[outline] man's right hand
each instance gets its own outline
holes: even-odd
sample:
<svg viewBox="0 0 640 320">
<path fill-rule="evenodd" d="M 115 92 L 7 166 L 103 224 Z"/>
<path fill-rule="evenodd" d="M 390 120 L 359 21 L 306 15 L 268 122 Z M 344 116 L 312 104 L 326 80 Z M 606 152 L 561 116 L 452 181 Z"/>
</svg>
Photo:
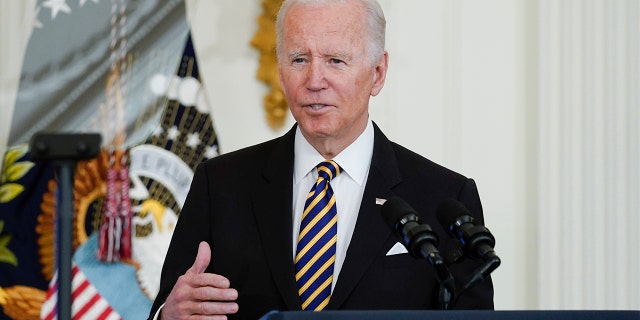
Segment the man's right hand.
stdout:
<svg viewBox="0 0 640 320">
<path fill-rule="evenodd" d="M 221 275 L 208 273 L 204 272 L 209 264 L 211 259 L 211 250 L 207 242 L 200 242 L 197 255 L 193 265 L 185 274 L 179 277 L 161 310 L 160 319 L 167 320 L 192 318 L 203 319 L 226 319 L 226 314 L 233 314 L 237 312 L 239 307 L 235 301 L 238 296 L 237 290 L 230 288 L 230 281 Z"/>
</svg>

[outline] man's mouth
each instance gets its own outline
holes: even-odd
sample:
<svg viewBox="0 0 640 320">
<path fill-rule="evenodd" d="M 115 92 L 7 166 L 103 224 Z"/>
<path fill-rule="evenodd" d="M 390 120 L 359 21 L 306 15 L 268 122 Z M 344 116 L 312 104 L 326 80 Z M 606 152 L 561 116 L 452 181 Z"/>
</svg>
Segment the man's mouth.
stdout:
<svg viewBox="0 0 640 320">
<path fill-rule="evenodd" d="M 325 107 L 327 107 L 327 105 L 321 104 L 310 104 L 312 105 L 307 105 L 307 107 L 311 108 L 313 110 L 319 110 Z"/>
</svg>

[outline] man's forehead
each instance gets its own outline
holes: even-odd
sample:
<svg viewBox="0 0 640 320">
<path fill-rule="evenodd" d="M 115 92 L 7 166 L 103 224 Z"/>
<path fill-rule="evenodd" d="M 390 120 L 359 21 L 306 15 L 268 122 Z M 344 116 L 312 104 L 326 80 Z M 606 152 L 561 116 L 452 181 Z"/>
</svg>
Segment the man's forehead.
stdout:
<svg viewBox="0 0 640 320">
<path fill-rule="evenodd" d="M 338 8 L 332 8 L 328 10 L 317 9 L 316 11 L 311 9 L 291 14 L 285 18 L 284 31 L 285 34 L 295 34 L 292 40 L 299 40 L 304 41 L 306 37 L 323 37 L 328 39 L 339 38 L 351 38 L 363 36 L 367 27 L 366 20 L 357 12 L 352 11 L 336 10 Z"/>
<path fill-rule="evenodd" d="M 355 21 L 359 22 L 364 21 L 363 17 L 366 11 L 363 3 L 359 1 L 344 1 L 322 2 L 315 2 L 298 2 L 291 5 L 287 12 L 285 19 L 289 18 L 293 18 L 299 15 L 307 15 L 311 14 L 314 15 L 331 16 L 338 21 L 344 21 L 350 17 Z"/>
<path fill-rule="evenodd" d="M 355 37 L 342 33 L 324 34 L 319 37 L 285 37 L 283 44 L 284 53 L 289 57 L 307 55 L 337 57 L 345 58 L 352 57 L 354 53 L 364 47 L 365 43 L 363 37 Z"/>
</svg>

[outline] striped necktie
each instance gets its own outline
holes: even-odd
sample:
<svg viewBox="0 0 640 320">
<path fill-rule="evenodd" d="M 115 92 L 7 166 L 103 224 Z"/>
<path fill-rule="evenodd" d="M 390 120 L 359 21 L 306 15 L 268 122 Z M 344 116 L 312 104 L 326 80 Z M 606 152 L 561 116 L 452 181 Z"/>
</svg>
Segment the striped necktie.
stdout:
<svg viewBox="0 0 640 320">
<path fill-rule="evenodd" d="M 326 160 L 317 166 L 318 176 L 316 183 L 310 190 L 305 203 L 300 229 L 295 260 L 296 275 L 295 275 L 303 310 L 321 311 L 328 303 L 330 298 L 336 250 L 337 230 L 337 219 L 335 197 L 329 182 L 340 173 L 341 169 L 333 160 Z"/>
</svg>

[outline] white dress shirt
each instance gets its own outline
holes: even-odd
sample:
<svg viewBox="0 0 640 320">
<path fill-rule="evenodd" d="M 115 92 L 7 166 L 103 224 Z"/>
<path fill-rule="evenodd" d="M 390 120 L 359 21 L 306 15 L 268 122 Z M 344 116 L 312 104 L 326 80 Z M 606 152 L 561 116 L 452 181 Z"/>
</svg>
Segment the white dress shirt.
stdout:
<svg viewBox="0 0 640 320">
<path fill-rule="evenodd" d="M 337 215 L 337 232 L 336 255 L 334 266 L 334 273 L 332 285 L 332 292 L 345 259 L 346 254 L 355 226 L 367 179 L 373 151 L 374 139 L 373 121 L 369 120 L 364 132 L 349 146 L 332 159 L 326 159 L 304 138 L 298 126 L 296 132 L 294 150 L 293 201 L 293 242 L 292 255 L 295 262 L 297 240 L 303 211 L 306 198 L 310 190 L 315 184 L 318 175 L 316 167 L 319 163 L 325 160 L 333 160 L 344 170 L 339 175 L 331 180 L 330 184 L 336 197 Z"/>
</svg>

